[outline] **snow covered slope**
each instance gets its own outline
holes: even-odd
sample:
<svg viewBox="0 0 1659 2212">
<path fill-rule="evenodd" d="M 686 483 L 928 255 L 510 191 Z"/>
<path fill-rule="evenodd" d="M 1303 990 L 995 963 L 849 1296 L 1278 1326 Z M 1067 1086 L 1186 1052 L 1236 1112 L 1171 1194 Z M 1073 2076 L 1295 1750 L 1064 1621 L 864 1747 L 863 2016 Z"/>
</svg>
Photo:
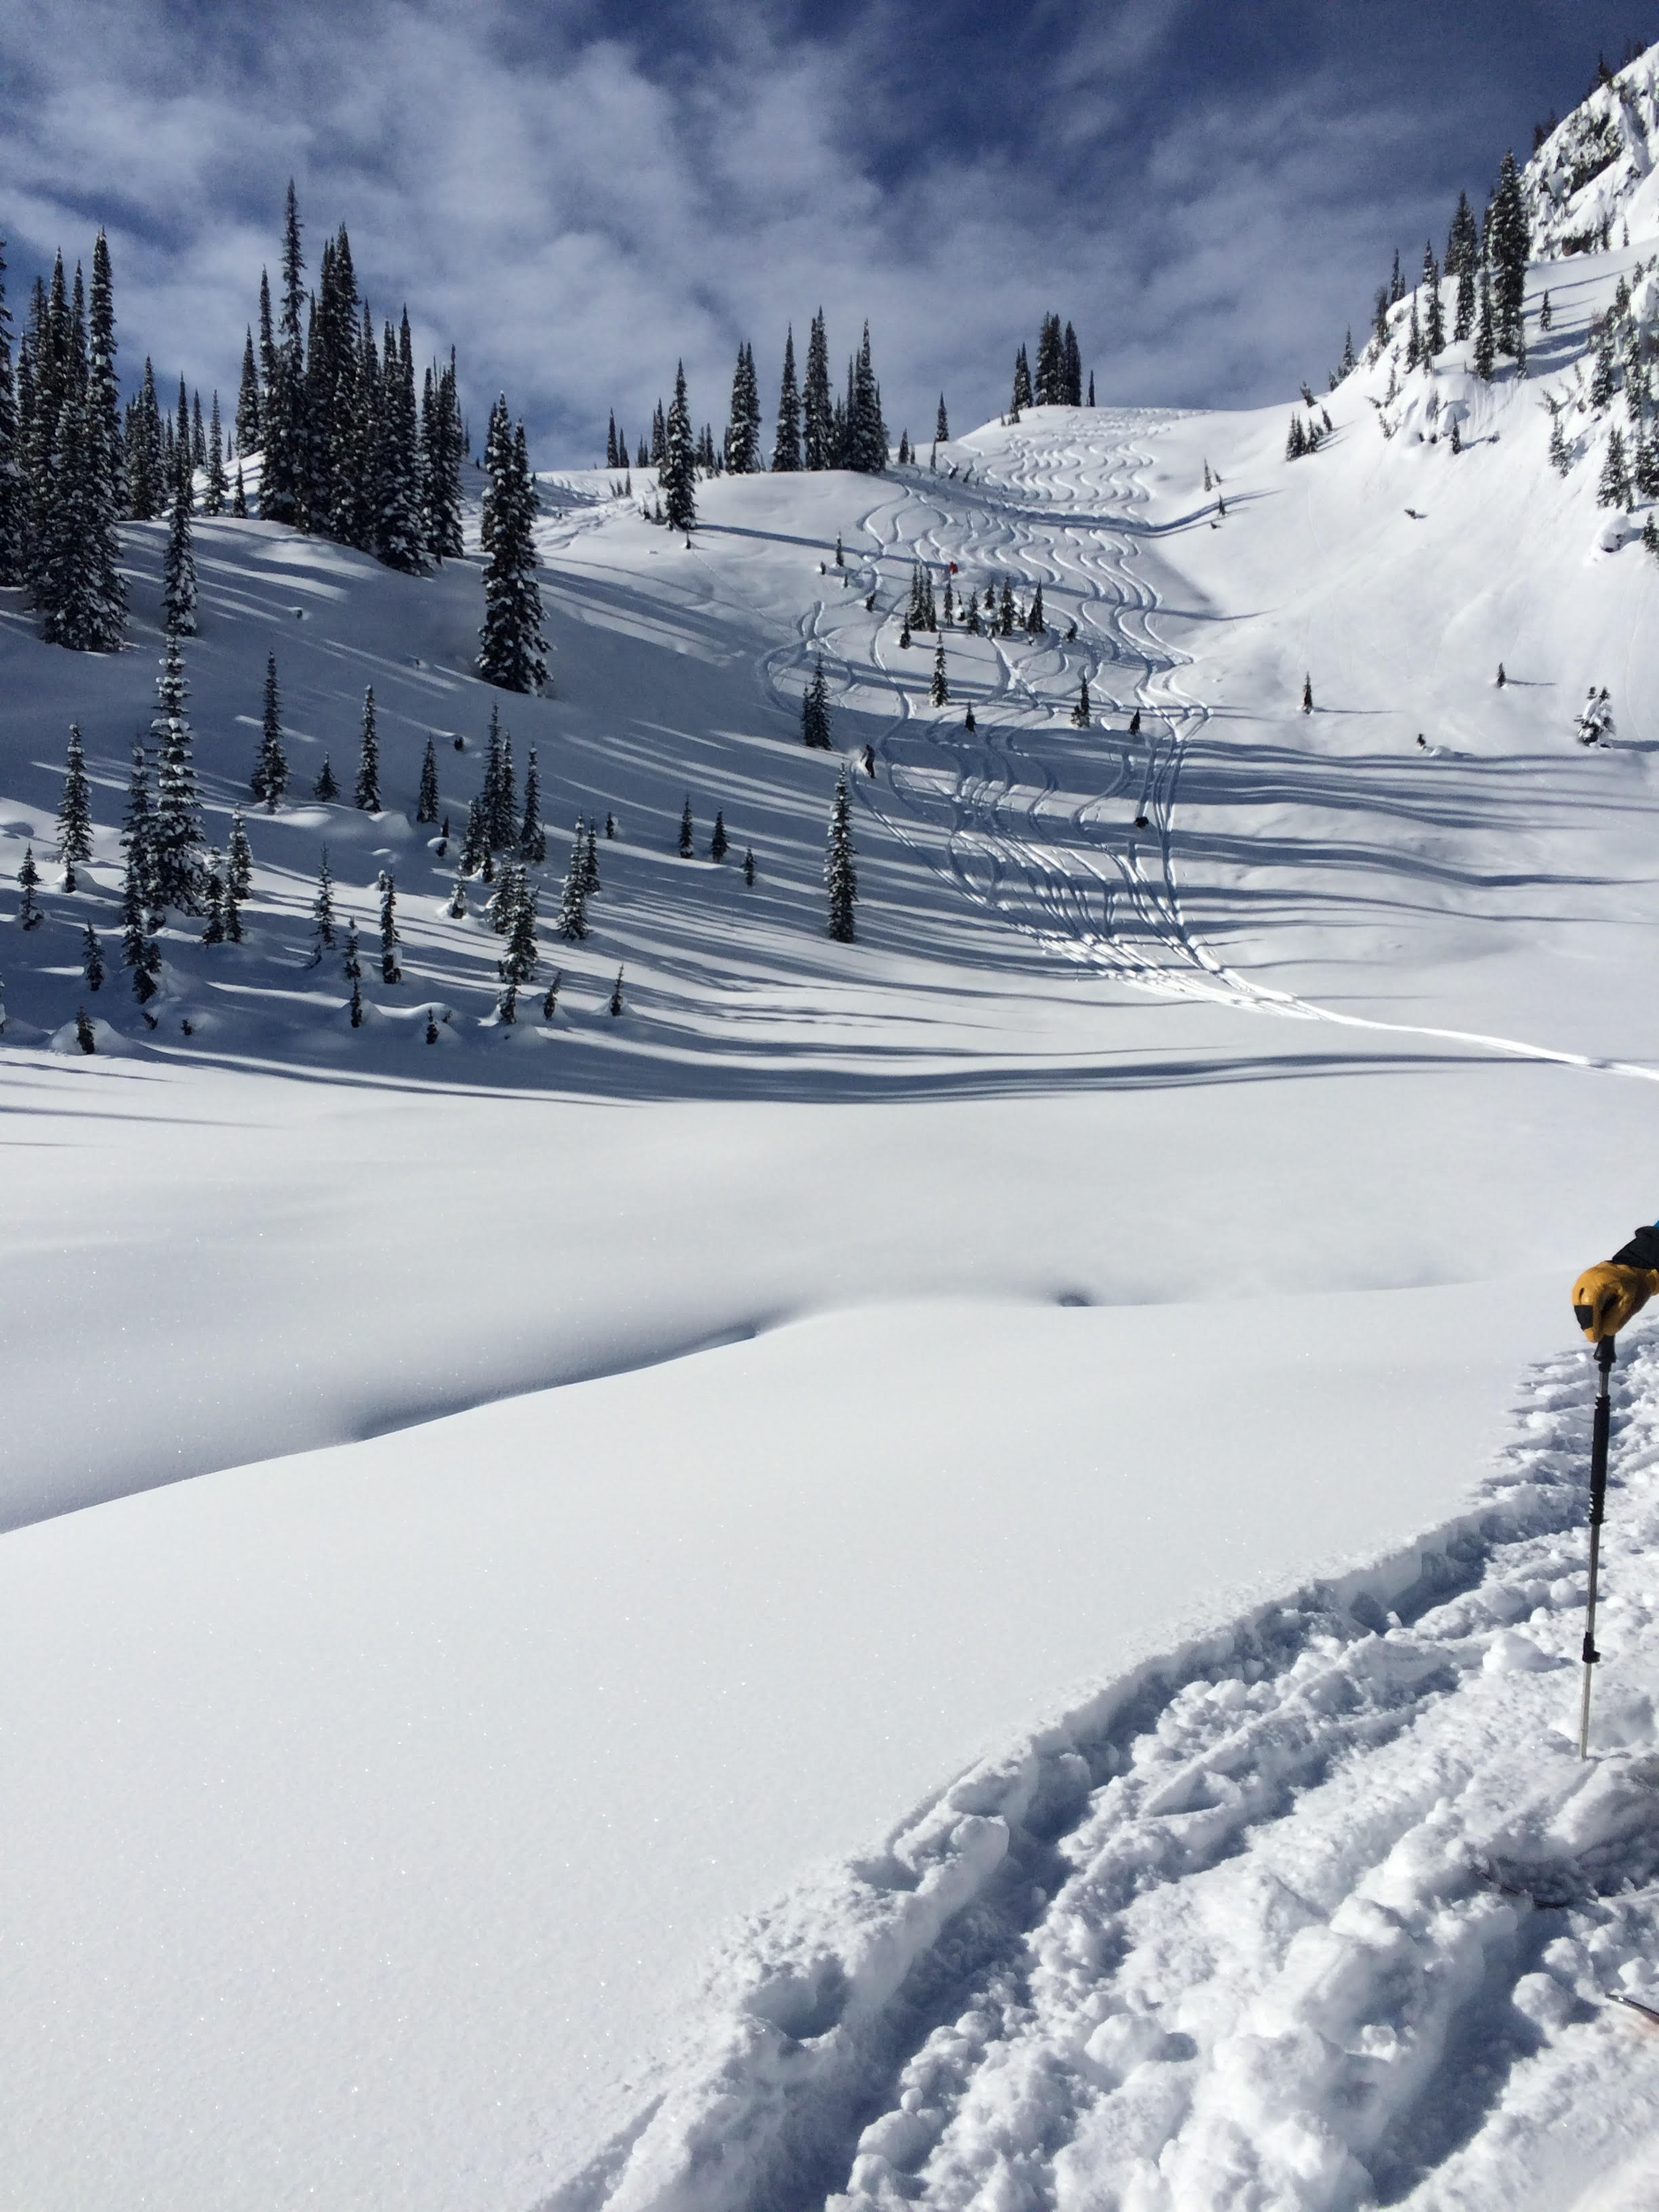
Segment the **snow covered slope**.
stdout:
<svg viewBox="0 0 1659 2212">
<path fill-rule="evenodd" d="M 591 476 L 549 479 L 543 534 L 554 696 L 495 700 L 470 675 L 477 564 L 414 580 L 256 522 L 200 525 L 204 632 L 186 656 L 214 839 L 247 788 L 266 653 L 276 652 L 300 790 L 327 753 L 349 788 L 363 686 L 377 693 L 386 811 L 306 800 L 251 817 L 256 892 L 240 947 L 169 929 L 153 1029 L 112 974 L 91 1059 L 74 1048 L 84 924 L 112 943 L 125 756 L 153 697 L 159 532 L 130 531 L 135 651 L 88 661 L 41 647 L 14 597 L 0 611 L 0 876 L 47 844 L 70 718 L 96 776 L 97 860 L 33 933 L 0 927 L 9 1164 L 0 1266 L 13 1349 L 0 1467 L 5 1739 L 28 1812 L 5 1829 L 7 2170 L 36 2205 L 779 2206 L 852 2201 L 1098 2207 L 1565 2203 L 1659 2122 L 1638 2043 L 1589 1998 L 1646 1939 L 1645 1901 L 1601 1893 L 1642 1857 L 1656 1651 L 1644 1604 L 1646 1364 L 1620 1443 L 1601 1761 L 1583 1789 L 1550 1733 L 1571 1701 L 1584 1395 L 1564 1286 L 1656 1203 L 1656 562 L 1595 487 L 1623 398 L 1589 396 L 1593 320 L 1640 331 L 1651 276 L 1637 242 L 1535 266 L 1530 374 L 1371 362 L 1328 397 L 1321 449 L 1287 462 L 1286 418 L 1040 410 L 942 447 L 939 469 L 708 483 L 689 547 Z M 458 830 L 494 702 L 543 781 L 549 914 L 578 816 L 615 818 L 587 943 L 542 948 L 557 1006 L 495 1019 L 496 939 L 413 807 L 428 738 Z M 369 944 L 384 872 L 397 878 L 404 974 L 352 1030 L 337 960 L 311 965 L 310 890 L 322 845 Z M 1044 591 L 1042 635 L 943 634 L 949 702 L 931 702 L 934 637 L 900 638 L 914 563 L 953 590 Z M 823 935 L 822 838 L 839 768 L 854 767 L 859 942 Z M 799 693 L 820 654 L 834 696 L 835 753 L 798 744 Z M 1520 1444 L 1482 1486 L 1511 1378 L 1528 1364 Z M 1587 689 L 1609 690 L 1615 734 L 1587 750 L 1572 727 Z M 1535 1808 L 1516 1831 L 1516 1742 Z"/>
</svg>

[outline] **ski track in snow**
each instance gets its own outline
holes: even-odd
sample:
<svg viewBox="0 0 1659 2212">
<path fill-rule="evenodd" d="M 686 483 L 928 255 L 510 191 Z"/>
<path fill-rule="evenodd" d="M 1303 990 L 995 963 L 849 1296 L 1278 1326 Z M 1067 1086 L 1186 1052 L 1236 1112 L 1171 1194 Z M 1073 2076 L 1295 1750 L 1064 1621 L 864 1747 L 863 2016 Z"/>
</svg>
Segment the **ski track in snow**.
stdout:
<svg viewBox="0 0 1659 2212">
<path fill-rule="evenodd" d="M 1603 2000 L 1614 1989 L 1659 2002 L 1659 1759 L 1620 1750 L 1652 1739 L 1649 1696 L 1619 1665 L 1653 1629 L 1659 1549 L 1659 1334 L 1634 1335 L 1618 1374 L 1593 1759 L 1576 1758 L 1589 1395 L 1581 1353 L 1543 1363 L 1526 1380 L 1512 1443 L 1468 1513 L 1386 1564 L 1300 1591 L 1135 1674 L 950 1787 L 890 1837 L 884 1850 L 750 1923 L 708 1992 L 721 2024 L 710 2046 L 605 2154 L 544 2202 L 544 2212 L 799 2212 L 827 2202 L 832 2212 L 1200 2212 L 1200 2208 L 1555 2207 L 1574 2203 L 1588 2173 L 1627 2155 L 1632 2115 L 1644 2112 L 1655 2049 L 1638 2017 Z"/>
<path fill-rule="evenodd" d="M 990 453 L 972 452 L 973 482 L 929 477 L 888 487 L 863 518 L 876 556 L 862 562 L 854 548 L 838 601 L 818 600 L 802 619 L 799 640 L 765 657 L 761 680 L 775 704 L 790 708 L 817 652 L 844 694 L 857 685 L 890 695 L 891 720 L 876 744 L 885 784 L 854 777 L 861 801 L 892 836 L 932 866 L 942 848 L 949 879 L 964 897 L 1058 955 L 1158 994 L 1201 999 L 1249 1012 L 1477 1047 L 1510 1055 L 1659 1082 L 1659 1070 L 1504 1036 L 1345 1013 L 1255 982 L 1223 963 L 1183 917 L 1170 834 L 1186 742 L 1212 719 L 1179 682 L 1190 660 L 1158 635 L 1159 593 L 1138 570 L 1136 509 L 1152 458 L 1139 443 L 1180 415 L 1095 410 L 1081 444 L 1008 432 Z M 965 586 L 1002 576 L 1044 587 L 1048 635 L 1016 656 L 1000 637 L 944 631 L 960 682 L 963 659 L 993 661 L 987 723 L 969 733 L 957 706 L 935 710 L 927 699 L 928 646 L 913 640 L 918 680 L 895 663 L 904 586 L 891 598 L 893 579 L 913 560 L 940 571 L 955 560 Z M 1080 746 L 1064 742 L 1079 679 L 1087 679 L 1095 722 L 1085 771 L 1096 781 L 1102 710 L 1142 714 L 1139 736 L 1117 735 L 1117 771 L 1103 787 L 1078 792 Z M 886 583 L 892 603 L 866 615 L 862 600 Z M 1145 831 L 1111 816 L 1131 805 Z M 1079 636 L 1068 641 L 1062 627 L 1075 617 Z"/>
</svg>

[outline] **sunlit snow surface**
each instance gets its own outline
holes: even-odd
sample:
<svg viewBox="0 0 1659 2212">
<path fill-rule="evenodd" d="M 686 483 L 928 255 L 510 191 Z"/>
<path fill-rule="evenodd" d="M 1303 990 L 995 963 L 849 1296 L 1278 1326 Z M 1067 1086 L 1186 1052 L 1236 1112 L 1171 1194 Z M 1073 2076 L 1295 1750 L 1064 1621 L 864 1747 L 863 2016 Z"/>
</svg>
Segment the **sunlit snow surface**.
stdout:
<svg viewBox="0 0 1659 2212">
<path fill-rule="evenodd" d="M 0 1468 L 5 2192 L 33 2208 L 535 2207 L 1055 2206 L 1059 2212 L 1640 2202 L 1657 2049 L 1601 1992 L 1650 1987 L 1651 1879 L 1653 1374 L 1622 1365 L 1597 1765 L 1571 1762 L 1589 1376 L 1564 1301 L 1571 1273 L 1659 1209 L 1653 711 L 1659 571 L 1636 544 L 1606 550 L 1591 456 L 1557 479 L 1537 399 L 1631 254 L 1551 269 L 1557 333 L 1520 394 L 1447 375 L 1466 409 L 1455 459 L 1410 394 L 1385 442 L 1363 377 L 1333 397 L 1328 449 L 1286 465 L 1284 418 L 1041 411 L 942 448 L 939 471 L 710 484 L 690 550 L 588 477 L 552 483 L 543 532 L 555 696 L 501 702 L 520 767 L 538 749 L 553 907 L 575 815 L 617 816 L 588 944 L 564 949 L 557 1012 L 493 1023 L 495 935 L 443 914 L 453 871 L 409 817 L 429 732 L 454 830 L 476 790 L 490 696 L 468 678 L 477 565 L 412 581 L 259 525 L 200 524 L 204 604 L 191 709 L 217 841 L 252 760 L 265 652 L 276 649 L 301 787 L 327 751 L 349 791 L 362 685 L 375 684 L 388 811 L 296 803 L 250 821 L 258 872 L 246 945 L 209 950 L 172 931 L 154 1031 L 112 974 L 93 1060 L 73 1050 L 80 924 L 95 918 L 112 960 L 125 750 L 150 713 L 159 531 L 131 531 L 135 652 L 88 664 L 38 645 L 13 597 L 0 630 L 0 870 L 48 847 L 67 720 L 79 719 L 99 787 L 94 890 L 46 892 L 46 927 L 4 931 L 8 1406 Z M 929 704 L 933 639 L 897 642 L 912 560 L 1045 592 L 1045 639 L 945 636 L 950 705 Z M 323 841 L 371 954 L 378 870 L 397 876 L 404 974 L 351 1032 L 337 957 L 309 968 L 309 884 Z M 821 651 L 855 789 L 860 942 L 825 940 L 819 860 L 837 759 L 796 743 L 799 690 Z M 1571 724 L 1589 684 L 1613 690 L 1618 742 L 1587 754 Z M 699 857 L 673 849 L 689 791 Z M 703 858 L 718 805 L 734 854 Z"/>
</svg>

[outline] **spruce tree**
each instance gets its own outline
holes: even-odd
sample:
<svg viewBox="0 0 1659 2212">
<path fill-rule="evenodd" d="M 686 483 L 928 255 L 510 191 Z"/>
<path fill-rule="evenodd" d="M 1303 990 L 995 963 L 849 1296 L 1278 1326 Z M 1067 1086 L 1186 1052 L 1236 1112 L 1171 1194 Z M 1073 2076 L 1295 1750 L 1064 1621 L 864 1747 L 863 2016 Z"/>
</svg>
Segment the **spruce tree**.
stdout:
<svg viewBox="0 0 1659 2212">
<path fill-rule="evenodd" d="M 945 705 L 950 698 L 946 677 L 944 643 L 941 638 L 936 647 L 930 690 L 931 703 L 936 707 Z"/>
<path fill-rule="evenodd" d="M 179 469 L 163 565 L 162 605 L 165 626 L 169 632 L 184 637 L 197 634 L 198 587 L 192 537 L 193 486 L 190 471 Z"/>
<path fill-rule="evenodd" d="M 234 519 L 248 519 L 248 514 L 242 465 L 239 458 L 234 482 L 231 512 Z"/>
<path fill-rule="evenodd" d="M 858 895 L 850 823 L 850 799 L 848 772 L 844 767 L 838 778 L 827 843 L 824 875 L 829 901 L 828 934 L 836 942 L 851 943 L 854 938 L 854 907 Z"/>
<path fill-rule="evenodd" d="M 544 861 L 546 850 L 544 829 L 541 816 L 539 783 L 537 753 L 532 748 L 528 756 L 526 777 L 524 813 L 519 837 L 520 857 L 527 864 L 539 866 Z"/>
<path fill-rule="evenodd" d="M 125 454 L 122 429 L 112 290 L 112 275 L 106 238 L 101 227 L 94 242 L 88 310 L 88 361 L 86 397 L 89 439 L 99 477 L 100 502 L 112 533 L 114 522 L 126 512 Z"/>
<path fill-rule="evenodd" d="M 1072 711 L 1071 720 L 1073 726 L 1086 727 L 1090 726 L 1091 711 L 1086 675 L 1080 678 L 1078 698 Z"/>
<path fill-rule="evenodd" d="M 623 988 L 624 971 L 623 967 L 619 966 L 608 1005 L 608 1012 L 611 1018 L 620 1018 L 625 1012 Z"/>
<path fill-rule="evenodd" d="M 832 428 L 832 404 L 829 378 L 827 338 L 822 307 L 812 319 L 802 398 L 804 461 L 808 471 L 823 471 L 836 465 Z"/>
<path fill-rule="evenodd" d="M 382 810 L 377 728 L 373 686 L 366 688 L 362 710 L 360 738 L 360 757 L 354 792 L 354 805 L 360 810 L 377 812 Z"/>
<path fill-rule="evenodd" d="M 14 586 L 23 582 L 26 575 L 26 494 L 17 392 L 14 375 L 10 329 L 11 315 L 6 305 L 3 283 L 4 259 L 0 254 L 0 585 Z"/>
<path fill-rule="evenodd" d="M 1431 245 L 1425 244 L 1423 273 L 1423 284 L 1426 302 L 1423 336 L 1423 348 L 1426 358 L 1432 362 L 1443 351 L 1447 342 L 1440 269 L 1434 258 Z"/>
<path fill-rule="evenodd" d="M 222 860 L 216 848 L 209 848 L 203 866 L 200 907 L 206 918 L 201 940 L 205 945 L 213 946 L 223 943 L 226 934 L 225 917 L 224 878 Z"/>
<path fill-rule="evenodd" d="M 361 963 L 357 926 L 354 919 L 349 925 L 343 962 L 343 973 L 350 986 L 350 1024 L 354 1029 L 362 1024 L 363 1011 L 361 988 Z"/>
<path fill-rule="evenodd" d="M 93 855 L 92 827 L 89 788 L 85 771 L 82 738 L 78 725 L 70 724 L 67 746 L 64 781 L 57 814 L 58 859 L 66 866 L 89 862 Z"/>
<path fill-rule="evenodd" d="M 1068 320 L 1065 327 L 1062 343 L 1064 363 L 1064 384 L 1063 404 L 1076 407 L 1081 407 L 1083 398 L 1080 349 L 1073 327 Z"/>
<path fill-rule="evenodd" d="M 524 869 L 516 870 L 514 896 L 507 930 L 507 942 L 499 965 L 500 978 L 515 990 L 532 982 L 540 960 L 536 936 L 537 894 L 529 885 Z"/>
<path fill-rule="evenodd" d="M 1631 484 L 1624 440 L 1620 429 L 1615 425 L 1609 428 L 1603 467 L 1597 489 L 1597 504 L 1629 510 L 1632 503 Z"/>
<path fill-rule="evenodd" d="M 723 810 L 717 810 L 710 846 L 710 860 L 715 862 L 722 862 L 730 848 L 723 818 Z"/>
<path fill-rule="evenodd" d="M 1567 445 L 1558 410 L 1553 413 L 1548 449 L 1548 459 L 1559 475 L 1565 478 L 1570 473 L 1572 464 L 1571 453 Z"/>
<path fill-rule="evenodd" d="M 1616 388 L 1617 368 L 1613 325 L 1610 318 L 1601 333 L 1589 389 L 1589 403 L 1597 410 L 1604 409 L 1612 402 Z"/>
<path fill-rule="evenodd" d="M 252 795 L 274 814 L 285 796 L 290 772 L 283 743 L 278 684 L 274 653 L 269 654 L 264 688 L 260 750 L 251 782 Z"/>
<path fill-rule="evenodd" d="M 1523 317 L 1526 271 L 1530 251 L 1530 233 L 1520 173 L 1511 151 L 1505 151 L 1492 204 L 1488 240 L 1488 257 L 1491 264 L 1496 343 L 1502 350 L 1519 356 L 1524 346 Z"/>
<path fill-rule="evenodd" d="M 659 486 L 669 527 L 687 533 L 696 526 L 696 516 L 694 483 L 694 458 L 683 364 L 677 364 L 674 397 L 667 416 Z"/>
<path fill-rule="evenodd" d="M 319 957 L 322 951 L 333 949 L 336 942 L 333 884 L 326 846 L 320 852 L 317 890 L 313 901 L 312 912 Z"/>
<path fill-rule="evenodd" d="M 95 993 L 101 988 L 106 976 L 106 966 L 101 943 L 92 923 L 87 923 L 83 932 L 82 958 L 83 973 L 88 991 Z"/>
<path fill-rule="evenodd" d="M 777 422 L 771 466 L 774 472 L 796 472 L 801 469 L 801 404 L 797 386 L 796 367 L 793 343 L 793 325 L 787 329 L 777 413 Z"/>
<path fill-rule="evenodd" d="M 263 403 L 264 466 L 260 497 L 261 516 L 302 529 L 308 526 L 310 514 L 310 442 L 307 416 L 307 392 L 301 316 L 305 303 L 301 233 L 293 183 L 290 179 L 286 201 L 283 266 L 283 306 Z"/>
<path fill-rule="evenodd" d="M 382 981 L 388 985 L 398 984 L 402 979 L 396 951 L 400 941 L 397 927 L 395 880 L 388 876 L 381 896 L 380 916 Z"/>
<path fill-rule="evenodd" d="M 752 848 L 746 848 L 743 866 L 744 880 L 747 887 L 752 888 L 756 878 L 756 866 Z"/>
<path fill-rule="evenodd" d="M 1028 635 L 1034 638 L 1046 635 L 1046 623 L 1043 608 L 1042 584 L 1040 579 L 1036 586 L 1027 617 L 1026 627 Z"/>
<path fill-rule="evenodd" d="M 420 776 L 415 818 L 417 823 L 434 824 L 438 820 L 439 794 L 434 739 L 429 736 L 425 747 Z"/>
<path fill-rule="evenodd" d="M 739 346 L 732 386 L 730 422 L 725 441 L 725 468 L 730 474 L 756 473 L 760 468 L 760 410 L 751 347 L 745 342 Z"/>
<path fill-rule="evenodd" d="M 252 876 L 252 855 L 241 810 L 239 806 L 233 811 L 226 871 L 226 908 L 228 933 L 232 942 L 242 942 L 240 909 L 251 896 Z"/>
<path fill-rule="evenodd" d="M 580 942 L 589 934 L 586 915 L 586 861 L 584 844 L 579 830 L 573 839 L 558 913 L 554 925 L 556 933 L 567 942 Z"/>
<path fill-rule="evenodd" d="M 331 757 L 325 753 L 323 763 L 313 787 L 313 797 L 325 803 L 333 802 L 339 796 L 339 786 L 331 767 Z"/>
<path fill-rule="evenodd" d="M 678 832 L 678 848 L 679 858 L 692 859 L 694 852 L 694 825 L 690 799 L 688 793 L 685 799 Z"/>
<path fill-rule="evenodd" d="M 555 969 L 543 1002 L 542 1012 L 544 1020 L 551 1021 L 556 1014 L 558 994 L 562 978 L 562 969 Z"/>
<path fill-rule="evenodd" d="M 255 363 L 252 329 L 246 330 L 234 426 L 236 447 L 239 457 L 261 450 L 262 441 L 258 380 Z"/>
<path fill-rule="evenodd" d="M 223 512 L 226 501 L 227 483 L 224 464 L 223 438 L 216 388 L 212 393 L 203 513 L 210 517 L 217 516 Z"/>
<path fill-rule="evenodd" d="M 1035 403 L 1038 405 L 1063 404 L 1065 364 L 1060 319 L 1056 313 L 1043 316 L 1040 330 L 1034 391 Z"/>
<path fill-rule="evenodd" d="M 90 1055 L 96 1053 L 95 1030 L 83 1006 L 76 1011 L 76 1042 L 82 1053 Z"/>
<path fill-rule="evenodd" d="M 200 798 L 193 762 L 192 738 L 185 708 L 188 694 L 177 632 L 168 631 L 157 687 L 158 711 L 150 726 L 157 752 L 156 793 L 151 846 L 153 901 L 157 907 L 191 915 L 198 911 L 199 856 L 203 842 Z"/>
<path fill-rule="evenodd" d="M 832 750 L 828 688 L 821 655 L 816 659 L 813 674 L 803 696 L 801 732 L 803 744 L 810 749 Z"/>
<path fill-rule="evenodd" d="M 126 813 L 121 840 L 125 854 L 122 908 L 124 964 L 132 970 L 135 995 L 141 1006 L 155 994 L 161 954 L 150 929 L 153 826 L 147 770 L 143 750 L 135 748 Z"/>
<path fill-rule="evenodd" d="M 945 443 L 949 438 L 948 417 L 945 396 L 942 392 L 939 396 L 936 416 L 934 440 L 936 443 Z"/>
<path fill-rule="evenodd" d="M 1474 371 L 1483 380 L 1491 381 L 1495 373 L 1496 340 L 1492 290 L 1486 272 L 1483 268 L 1480 278 L 1479 313 L 1473 359 Z"/>
<path fill-rule="evenodd" d="M 34 897 L 41 879 L 31 844 L 27 846 L 24 859 L 19 868 L 17 878 L 21 892 L 18 921 L 21 928 L 27 932 L 39 927 L 45 917 Z"/>
<path fill-rule="evenodd" d="M 1032 404 L 1032 387 L 1025 348 L 1023 343 L 1018 350 L 1014 372 L 1011 411 L 1016 417 Z"/>
<path fill-rule="evenodd" d="M 540 690 L 546 678 L 542 602 L 535 573 L 534 521 L 539 501 L 529 466 L 522 422 L 509 439 L 504 396 L 491 419 L 497 432 L 483 517 L 488 556 L 484 576 L 485 619 L 480 631 L 479 675 L 496 687 L 523 693 Z"/>
<path fill-rule="evenodd" d="M 881 474 L 889 465 L 887 433 L 882 415 L 879 389 L 873 374 L 869 325 L 866 322 L 850 383 L 843 466 L 865 474 Z"/>
<path fill-rule="evenodd" d="M 463 551 L 461 473 L 465 456 L 465 441 L 459 406 L 455 355 L 452 348 L 449 362 L 441 368 L 434 386 L 431 411 L 422 418 L 426 449 L 427 550 L 435 561 L 459 557 Z"/>
</svg>

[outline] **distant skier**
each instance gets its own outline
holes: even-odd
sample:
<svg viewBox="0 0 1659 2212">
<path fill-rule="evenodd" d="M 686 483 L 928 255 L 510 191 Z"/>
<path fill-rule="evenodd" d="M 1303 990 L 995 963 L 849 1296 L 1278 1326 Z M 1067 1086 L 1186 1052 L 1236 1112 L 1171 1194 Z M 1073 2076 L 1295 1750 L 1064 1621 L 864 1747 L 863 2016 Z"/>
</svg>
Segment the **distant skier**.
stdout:
<svg viewBox="0 0 1659 2212">
<path fill-rule="evenodd" d="M 863 763 L 866 774 L 869 778 L 873 779 L 876 774 L 875 758 L 872 745 L 866 743 L 863 754 Z"/>
<path fill-rule="evenodd" d="M 1592 685 L 1587 692 L 1586 705 L 1576 721 L 1575 732 L 1580 744 L 1587 747 L 1595 746 L 1613 734 L 1614 724 L 1608 690 L 1603 686 L 1599 691 Z"/>
<path fill-rule="evenodd" d="M 1426 740 L 1423 733 L 1419 732 L 1417 736 L 1416 742 L 1418 748 L 1424 750 L 1427 750 Z"/>
<path fill-rule="evenodd" d="M 1496 688 L 1505 688 L 1507 684 L 1507 678 L 1504 665 L 1501 660 L 1497 666 Z"/>
</svg>

